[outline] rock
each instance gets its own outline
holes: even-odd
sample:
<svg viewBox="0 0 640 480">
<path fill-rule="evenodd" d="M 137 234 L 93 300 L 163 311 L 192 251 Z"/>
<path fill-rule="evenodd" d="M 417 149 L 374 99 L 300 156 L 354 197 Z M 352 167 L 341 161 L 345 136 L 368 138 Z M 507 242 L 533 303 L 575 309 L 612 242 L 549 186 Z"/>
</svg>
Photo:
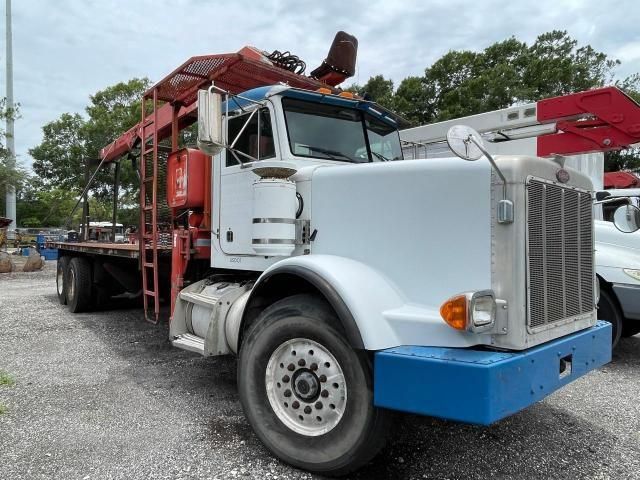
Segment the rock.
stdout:
<svg viewBox="0 0 640 480">
<path fill-rule="evenodd" d="M 30 253 L 25 264 L 23 268 L 23 272 L 30 272 L 37 271 L 43 268 L 44 264 L 44 261 L 37 251 L 33 249 L 30 249 Z"/>
<path fill-rule="evenodd" d="M 13 269 L 13 264 L 9 255 L 5 252 L 0 252 L 0 273 L 10 273 Z"/>
</svg>

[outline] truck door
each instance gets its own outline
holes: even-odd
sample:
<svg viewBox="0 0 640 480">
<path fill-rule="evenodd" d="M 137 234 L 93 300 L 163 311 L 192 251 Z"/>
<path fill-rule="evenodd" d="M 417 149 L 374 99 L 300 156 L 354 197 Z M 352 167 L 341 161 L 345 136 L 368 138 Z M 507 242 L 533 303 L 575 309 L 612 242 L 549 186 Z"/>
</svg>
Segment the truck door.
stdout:
<svg viewBox="0 0 640 480">
<path fill-rule="evenodd" d="M 252 184 L 258 178 L 247 166 L 252 160 L 239 154 L 235 154 L 226 149 L 222 163 L 220 186 L 221 195 L 218 207 L 220 211 L 219 218 L 220 244 L 223 252 L 228 255 L 256 255 L 251 246 L 251 239 L 253 211 L 252 199 L 253 195 Z M 276 157 L 276 150 L 272 128 L 271 111 L 266 107 L 261 107 L 257 113 L 248 121 L 250 112 L 240 114 L 229 119 L 227 141 L 229 145 L 237 138 L 234 148 L 258 160 L 262 160 Z"/>
</svg>

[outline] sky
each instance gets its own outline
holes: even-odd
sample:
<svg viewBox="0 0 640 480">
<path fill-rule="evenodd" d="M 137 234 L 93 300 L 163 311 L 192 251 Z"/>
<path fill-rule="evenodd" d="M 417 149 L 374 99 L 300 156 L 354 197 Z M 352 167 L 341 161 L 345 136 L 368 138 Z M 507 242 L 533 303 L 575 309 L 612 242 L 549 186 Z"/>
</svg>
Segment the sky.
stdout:
<svg viewBox="0 0 640 480">
<path fill-rule="evenodd" d="M 309 72 L 325 58 L 336 31 L 344 30 L 359 39 L 357 71 L 352 81 L 363 84 L 373 75 L 382 74 L 398 83 L 407 76 L 423 74 L 424 69 L 449 50 L 480 50 L 493 43 L 512 36 L 529 43 L 542 33 L 556 29 L 565 30 L 582 45 L 588 44 L 622 62 L 616 73 L 619 79 L 640 71 L 640 11 L 635 0 L 538 0 L 534 1 L 458 0 L 393 1 L 389 0 L 350 1 L 346 0 L 298 1 L 264 0 L 260 2 L 244 0 L 13 0 L 14 100 L 20 103 L 21 118 L 15 124 L 16 152 L 19 160 L 28 167 L 32 163 L 27 151 L 42 141 L 42 126 L 66 112 L 83 113 L 90 95 L 110 85 L 136 77 L 147 77 L 156 82 L 191 56 L 234 52 L 248 44 L 263 50 L 288 50 L 305 60 Z M 5 21 L 1 25 L 0 99 L 6 92 Z M 3 21 L 6 5 L 0 5 Z"/>
</svg>

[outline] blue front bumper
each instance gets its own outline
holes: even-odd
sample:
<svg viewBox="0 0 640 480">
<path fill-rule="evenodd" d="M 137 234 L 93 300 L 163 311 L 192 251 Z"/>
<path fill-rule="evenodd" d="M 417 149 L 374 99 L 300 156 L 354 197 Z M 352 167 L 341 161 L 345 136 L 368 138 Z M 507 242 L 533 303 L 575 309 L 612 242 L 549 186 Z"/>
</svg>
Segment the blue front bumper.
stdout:
<svg viewBox="0 0 640 480">
<path fill-rule="evenodd" d="M 500 352 L 457 348 L 435 347 L 403 346 L 376 352 L 374 363 L 374 402 L 376 406 L 475 424 L 488 425 L 515 413 L 540 400 L 556 390 L 590 371 L 611 361 L 611 323 L 600 321 L 593 327 L 520 352 Z"/>
</svg>

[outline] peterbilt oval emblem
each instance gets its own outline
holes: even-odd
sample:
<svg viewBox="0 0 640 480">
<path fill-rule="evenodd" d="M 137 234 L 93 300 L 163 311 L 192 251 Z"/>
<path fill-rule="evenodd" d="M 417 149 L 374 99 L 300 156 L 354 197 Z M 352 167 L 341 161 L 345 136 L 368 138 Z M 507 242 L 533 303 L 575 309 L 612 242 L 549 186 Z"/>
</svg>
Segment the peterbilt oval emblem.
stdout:
<svg viewBox="0 0 640 480">
<path fill-rule="evenodd" d="M 559 182 L 563 183 L 567 183 L 570 179 L 570 175 L 568 171 L 564 169 L 559 169 L 556 173 L 556 177 Z"/>
</svg>

